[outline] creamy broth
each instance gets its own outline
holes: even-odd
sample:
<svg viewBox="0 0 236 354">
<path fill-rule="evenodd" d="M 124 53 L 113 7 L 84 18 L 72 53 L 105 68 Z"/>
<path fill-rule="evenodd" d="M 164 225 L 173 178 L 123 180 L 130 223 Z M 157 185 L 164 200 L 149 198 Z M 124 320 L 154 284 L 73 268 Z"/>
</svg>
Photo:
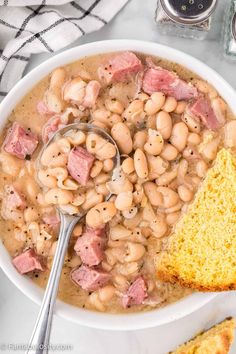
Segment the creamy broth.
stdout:
<svg viewBox="0 0 236 354">
<path fill-rule="evenodd" d="M 149 287 L 154 287 L 150 291 L 150 301 L 140 305 L 123 308 L 121 304 L 121 287 L 116 288 L 116 294 L 100 309 L 93 304 L 89 299 L 90 292 L 86 291 L 71 281 L 70 274 L 73 267 L 79 266 L 81 262 L 75 258 L 75 253 L 73 249 L 77 236 L 73 233 L 61 276 L 58 298 L 72 305 L 93 310 L 100 310 L 112 313 L 142 311 L 165 306 L 189 294 L 191 290 L 183 288 L 176 284 L 163 283 L 156 278 L 154 260 L 166 246 L 168 238 L 174 226 L 170 226 L 163 237 L 147 236 L 145 243 L 145 254 L 138 264 L 139 268 L 135 274 L 126 278 L 131 283 L 140 273 L 145 276 Z M 0 173 L 0 191 L 1 199 L 4 199 L 4 186 L 14 184 L 14 187 L 25 195 L 28 209 L 33 207 L 38 214 L 34 222 L 43 224 L 42 217 L 47 213 L 52 214 L 55 206 L 39 205 L 39 196 L 42 191 L 37 182 L 35 167 L 35 160 L 43 144 L 40 140 L 36 150 L 30 160 L 26 161 L 17 158 L 2 150 L 0 158 L 2 166 Z M 40 138 L 42 129 L 48 119 L 47 115 L 39 114 L 36 107 L 39 101 L 43 100 L 50 81 L 50 75 L 36 85 L 21 101 L 13 111 L 1 136 L 1 146 L 5 138 L 7 129 L 15 121 L 35 134 Z M 5 220 L 0 218 L 0 233 L 4 244 L 9 253 L 13 258 L 28 247 L 36 246 L 28 236 L 25 238 L 22 229 L 22 221 Z M 79 76 L 86 81 L 99 79 L 97 72 L 98 67 L 111 57 L 111 53 L 90 57 L 86 57 L 64 67 L 68 77 L 75 77 Z M 53 255 L 52 244 L 57 240 L 58 226 L 54 230 L 45 225 L 45 229 L 52 237 L 36 252 L 43 256 L 47 256 L 47 271 L 31 271 L 28 275 L 34 283 L 44 288 L 47 282 Z M 183 79 L 189 82 L 201 79 L 193 73 L 177 64 L 158 58 L 152 58 L 155 64 L 175 72 Z M 135 95 L 136 87 L 133 79 L 123 85 L 119 99 L 126 108 Z M 109 86 L 102 86 L 96 105 L 91 111 L 105 106 L 104 102 L 109 96 L 109 91 L 112 87 L 111 83 Z M 216 133 L 220 138 L 217 150 L 223 145 L 223 127 Z M 230 110 L 227 106 L 227 120 L 231 120 L 233 116 Z M 190 176 L 193 172 L 194 165 L 191 161 L 188 172 Z M 111 266 L 111 274 L 119 273 L 117 267 L 115 271 Z M 142 54 L 136 54 L 144 61 L 146 56 Z M 180 121 L 179 117 L 175 118 L 173 113 L 173 118 L 176 122 Z M 87 121 L 86 113 L 81 121 Z M 208 161 L 207 167 L 211 167 L 212 161 Z M 17 228 L 21 229 L 21 232 L 17 234 Z M 70 122 L 75 121 L 70 116 Z M 183 213 L 187 210 L 183 208 Z"/>
</svg>

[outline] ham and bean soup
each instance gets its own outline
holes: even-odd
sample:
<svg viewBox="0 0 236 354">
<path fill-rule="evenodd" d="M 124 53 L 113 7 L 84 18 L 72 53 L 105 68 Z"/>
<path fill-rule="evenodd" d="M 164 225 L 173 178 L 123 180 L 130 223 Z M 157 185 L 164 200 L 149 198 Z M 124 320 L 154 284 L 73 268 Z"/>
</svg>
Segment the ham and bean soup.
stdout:
<svg viewBox="0 0 236 354">
<path fill-rule="evenodd" d="M 71 215 L 85 210 L 88 214 L 73 230 L 63 269 L 59 291 L 59 298 L 73 305 L 92 310 L 115 313 L 146 310 L 164 306 L 188 294 L 189 290 L 176 285 L 161 282 L 156 278 L 155 261 L 161 251 L 166 246 L 168 238 L 180 217 L 187 209 L 221 146 L 236 148 L 236 122 L 228 107 L 213 87 L 194 74 L 176 64 L 157 58 L 151 58 L 139 53 L 121 52 L 85 58 L 64 67 L 56 69 L 29 92 L 13 111 L 1 136 L 0 176 L 1 209 L 0 232 L 3 242 L 11 255 L 13 264 L 21 274 L 25 274 L 42 287 L 46 285 L 56 247 L 60 220 L 56 211 L 58 206 Z M 59 129 L 74 122 L 88 122 L 107 131 L 117 144 L 121 155 L 121 167 L 113 174 L 114 166 L 115 146 L 94 133 L 86 133 L 73 129 L 53 140 L 42 154 L 40 168 L 36 168 L 37 158 L 42 148 Z M 111 199 L 105 198 L 112 193 Z"/>
</svg>

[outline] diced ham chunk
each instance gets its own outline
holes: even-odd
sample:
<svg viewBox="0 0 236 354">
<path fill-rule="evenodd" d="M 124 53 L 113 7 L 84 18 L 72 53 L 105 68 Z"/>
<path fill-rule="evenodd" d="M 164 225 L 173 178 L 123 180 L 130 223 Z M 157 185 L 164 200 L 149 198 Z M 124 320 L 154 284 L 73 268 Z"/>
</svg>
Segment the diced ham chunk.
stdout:
<svg viewBox="0 0 236 354">
<path fill-rule="evenodd" d="M 58 130 L 66 126 L 67 122 L 63 120 L 62 119 L 59 115 L 54 115 L 56 116 L 51 117 L 44 125 L 42 129 L 42 139 L 44 143 L 47 143 Z"/>
<path fill-rule="evenodd" d="M 10 154 L 11 154 L 23 160 L 24 159 L 30 158 L 36 148 L 38 144 L 38 140 L 36 136 L 34 134 L 20 126 L 19 122 L 14 122 L 7 132 L 7 135 L 4 141 L 3 146 L 4 150 Z"/>
<path fill-rule="evenodd" d="M 100 237 L 106 236 L 106 231 L 105 227 L 94 228 L 87 225 L 86 226 L 86 232 L 89 232 L 95 234 L 97 236 L 102 236 Z"/>
<path fill-rule="evenodd" d="M 124 308 L 130 307 L 130 306 L 142 304 L 144 300 L 148 297 L 147 290 L 147 288 L 144 280 L 143 277 L 140 277 L 136 279 L 129 288 L 127 292 L 123 297 L 122 300 L 122 304 Z"/>
<path fill-rule="evenodd" d="M 104 248 L 106 240 L 103 236 L 104 236 L 104 229 L 96 229 L 88 228 L 82 236 L 78 238 L 75 244 L 74 249 L 76 252 L 80 257 L 83 263 L 89 266 L 93 266 L 97 265 L 103 260 L 104 254 Z M 103 233 L 101 234 L 100 230 L 103 230 Z M 99 230 L 98 232 L 95 230 Z"/>
<path fill-rule="evenodd" d="M 83 106 L 87 108 L 87 107 L 90 108 L 94 106 L 98 97 L 101 86 L 99 82 L 95 80 L 90 80 L 85 89 L 85 95 L 83 101 Z"/>
<path fill-rule="evenodd" d="M 217 115 L 212 106 L 210 99 L 204 97 L 200 97 L 191 104 L 188 108 L 188 110 L 192 115 L 197 117 L 201 119 L 202 123 L 209 129 L 216 130 L 223 126 L 224 122 L 224 117 L 219 114 L 218 113 Z"/>
<path fill-rule="evenodd" d="M 79 285 L 83 289 L 89 291 L 94 291 L 105 285 L 110 281 L 111 275 L 108 273 L 100 269 L 94 268 L 90 268 L 87 266 L 83 265 L 78 268 L 73 270 L 72 269 L 71 276 L 72 281 Z"/>
<path fill-rule="evenodd" d="M 109 59 L 108 62 L 101 66 L 98 70 L 98 74 L 100 79 L 103 80 L 108 84 L 112 82 L 122 82 L 126 80 L 130 75 L 136 74 L 143 69 L 143 66 L 141 62 L 135 54 L 127 51 L 117 55 L 116 56 Z"/>
<path fill-rule="evenodd" d="M 46 215 L 42 217 L 44 218 L 42 218 L 45 224 L 49 225 L 52 228 L 56 228 L 60 223 L 60 219 L 57 214 L 53 214 L 55 215 Z"/>
<path fill-rule="evenodd" d="M 17 190 L 13 185 L 6 185 L 5 188 L 5 192 L 3 196 L 1 208 L 1 215 L 4 220 L 12 220 L 15 222 L 20 221 L 18 222 L 22 222 L 23 218 L 23 211 L 26 207 L 27 206 L 25 198 L 23 194 L 18 191 Z"/>
<path fill-rule="evenodd" d="M 76 147 L 71 150 L 68 157 L 68 163 L 67 167 L 70 174 L 77 182 L 84 186 L 85 186 L 89 179 L 90 171 L 94 161 L 95 157 L 91 154 L 85 149 L 81 147 Z"/>
<path fill-rule="evenodd" d="M 17 191 L 15 187 L 12 185 L 9 185 L 5 186 L 6 195 L 4 204 L 6 209 L 11 210 L 9 211 L 14 210 L 20 209 L 18 210 L 24 210 L 26 207 L 27 206 L 24 195 Z"/>
<path fill-rule="evenodd" d="M 197 89 L 178 77 L 175 73 L 165 69 L 161 67 L 150 68 L 144 73 L 143 82 L 143 86 L 142 84 L 143 89 L 146 93 L 151 94 L 155 92 L 163 92 L 165 95 L 174 97 L 177 100 L 189 100 L 197 97 L 198 93 Z"/>
<path fill-rule="evenodd" d="M 24 274 L 35 270 L 43 271 L 45 269 L 44 268 L 39 256 L 37 255 L 33 249 L 30 249 L 13 258 L 12 262 L 13 264 L 20 274 Z"/>
<path fill-rule="evenodd" d="M 55 113 L 51 111 L 50 111 L 48 107 L 44 101 L 39 101 L 37 104 L 36 108 L 38 113 L 41 115 L 51 115 Z"/>
</svg>

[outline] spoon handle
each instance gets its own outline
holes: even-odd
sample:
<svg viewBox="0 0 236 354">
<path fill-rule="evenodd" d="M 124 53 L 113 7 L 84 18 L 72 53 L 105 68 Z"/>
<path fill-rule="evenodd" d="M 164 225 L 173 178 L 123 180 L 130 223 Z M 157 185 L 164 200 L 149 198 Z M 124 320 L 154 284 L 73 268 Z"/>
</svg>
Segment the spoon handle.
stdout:
<svg viewBox="0 0 236 354">
<path fill-rule="evenodd" d="M 29 344 L 26 354 L 47 354 L 49 350 L 49 343 L 51 328 L 53 314 L 53 310 L 57 295 L 59 283 L 65 255 L 68 245 L 71 233 L 75 225 L 80 219 L 81 217 L 70 216 L 60 213 L 61 224 L 56 251 L 53 261 L 52 267 L 43 299 L 40 311 Z"/>
</svg>

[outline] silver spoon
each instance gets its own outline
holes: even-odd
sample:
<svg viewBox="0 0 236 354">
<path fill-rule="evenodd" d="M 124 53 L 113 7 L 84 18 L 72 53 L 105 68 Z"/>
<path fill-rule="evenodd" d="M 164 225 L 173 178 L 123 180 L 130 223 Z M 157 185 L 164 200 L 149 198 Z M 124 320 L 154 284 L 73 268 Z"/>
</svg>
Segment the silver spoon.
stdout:
<svg viewBox="0 0 236 354">
<path fill-rule="evenodd" d="M 75 215 L 69 215 L 63 211 L 58 207 L 57 209 L 60 216 L 61 223 L 57 246 L 50 274 L 37 320 L 29 344 L 26 354 L 44 354 L 48 353 L 53 314 L 54 307 L 57 295 L 60 278 L 66 252 L 70 238 L 71 233 L 74 227 L 86 214 L 86 212 Z M 95 133 L 113 144 L 116 148 L 116 154 L 114 158 L 115 166 L 116 168 L 120 166 L 120 156 L 118 148 L 115 142 L 109 134 L 104 130 L 88 123 L 73 123 L 57 131 L 43 148 L 37 160 L 37 167 L 39 167 L 42 154 L 47 147 L 60 135 L 62 136 L 70 130 L 79 130 L 87 133 L 91 132 Z M 111 198 L 112 194 L 110 193 L 106 198 L 106 202 Z"/>
</svg>

